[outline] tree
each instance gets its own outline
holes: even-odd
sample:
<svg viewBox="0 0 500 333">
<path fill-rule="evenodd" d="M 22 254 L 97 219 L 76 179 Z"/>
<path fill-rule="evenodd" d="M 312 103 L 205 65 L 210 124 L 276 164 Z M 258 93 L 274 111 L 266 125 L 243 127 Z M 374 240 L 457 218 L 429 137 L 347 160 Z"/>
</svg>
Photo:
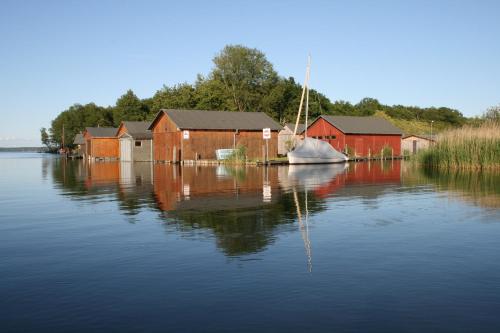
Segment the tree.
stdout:
<svg viewBox="0 0 500 333">
<path fill-rule="evenodd" d="M 65 142 L 67 145 L 71 145 L 76 134 L 82 131 L 87 127 L 93 127 L 100 126 L 104 127 L 109 126 L 113 126 L 113 117 L 112 110 L 109 108 L 100 107 L 93 103 L 90 103 L 85 105 L 76 104 L 71 106 L 62 112 L 52 121 L 50 131 L 50 140 L 51 144 L 60 145 L 62 141 L 62 130 L 63 124 L 65 129 Z"/>
<path fill-rule="evenodd" d="M 222 81 L 208 78 L 204 78 L 202 75 L 198 75 L 194 88 L 195 88 L 196 100 L 196 109 L 205 110 L 235 110 L 234 104 L 231 96 L 226 89 Z"/>
<path fill-rule="evenodd" d="M 224 85 L 228 94 L 232 97 L 235 109 L 242 112 L 247 111 L 260 111 L 261 107 L 261 98 L 277 83 L 278 75 L 274 70 L 272 65 L 261 51 L 249 48 L 239 45 L 227 45 L 213 60 L 215 67 L 210 76 L 211 79 L 220 80 Z"/>
<path fill-rule="evenodd" d="M 43 126 L 40 130 L 41 136 L 41 140 L 42 144 L 49 148 L 50 144 L 50 138 L 46 128 L 44 127 Z"/>
<path fill-rule="evenodd" d="M 129 121 L 141 121 L 146 119 L 148 115 L 148 110 L 146 105 L 136 96 L 132 90 L 129 90 L 117 100 L 116 105 L 113 110 L 113 115 L 114 125 L 117 126 L 124 120 Z"/>
<path fill-rule="evenodd" d="M 195 109 L 197 104 L 195 88 L 191 84 L 184 83 L 171 87 L 165 86 L 160 90 L 157 91 L 153 97 L 151 103 L 151 109 L 150 118 L 155 116 L 160 109 Z"/>
<path fill-rule="evenodd" d="M 500 105 L 496 105 L 498 106 L 493 106 L 487 109 L 485 113 L 483 115 L 483 119 L 488 120 L 486 121 L 500 122 Z"/>
<path fill-rule="evenodd" d="M 360 102 L 355 105 L 355 111 L 356 115 L 364 116 L 368 116 L 373 115 L 376 111 L 381 110 L 383 110 L 383 108 L 379 101 L 377 99 L 365 97 Z"/>
</svg>

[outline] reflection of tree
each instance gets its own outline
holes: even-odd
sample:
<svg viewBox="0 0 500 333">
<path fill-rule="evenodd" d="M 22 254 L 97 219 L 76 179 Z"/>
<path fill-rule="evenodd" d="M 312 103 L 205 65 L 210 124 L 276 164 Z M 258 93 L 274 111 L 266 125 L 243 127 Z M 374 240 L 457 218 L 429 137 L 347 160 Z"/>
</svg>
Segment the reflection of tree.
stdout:
<svg viewBox="0 0 500 333">
<path fill-rule="evenodd" d="M 200 229 L 210 230 L 216 237 L 217 246 L 225 253 L 232 256 L 259 252 L 274 242 L 280 228 L 294 223 L 297 219 L 297 213 L 293 193 L 289 192 L 285 193 L 281 192 L 278 199 L 268 204 L 262 203 L 262 196 L 257 199 L 261 202 L 256 205 L 245 207 L 219 209 L 215 206 L 207 206 L 203 209 L 185 209 L 181 208 L 167 213 L 167 217 L 176 221 L 176 227 L 182 232 L 188 232 Z M 316 213 L 324 209 L 322 202 L 309 193 L 308 200 L 308 213 Z M 255 202 L 251 196 L 245 194 L 246 198 L 228 196 L 223 197 L 227 201 L 246 200 Z M 304 206 L 305 200 L 304 192 L 298 192 L 298 199 Z M 273 196 L 278 195 L 273 192 Z M 211 202 L 207 199 L 207 204 Z"/>
<path fill-rule="evenodd" d="M 420 171 L 423 176 L 437 186 L 441 190 L 445 190 L 455 194 L 463 200 L 485 207 L 500 207 L 500 173 L 496 172 L 486 172 L 444 171 L 439 171 L 423 168 Z"/>
<path fill-rule="evenodd" d="M 84 184 L 84 181 L 86 177 L 86 167 L 84 162 L 80 161 L 68 160 L 60 158 L 53 158 L 51 164 L 52 178 L 54 182 L 62 191 L 62 195 L 81 197 L 88 195 L 88 192 Z M 47 164 L 43 167 L 49 167 Z"/>
</svg>

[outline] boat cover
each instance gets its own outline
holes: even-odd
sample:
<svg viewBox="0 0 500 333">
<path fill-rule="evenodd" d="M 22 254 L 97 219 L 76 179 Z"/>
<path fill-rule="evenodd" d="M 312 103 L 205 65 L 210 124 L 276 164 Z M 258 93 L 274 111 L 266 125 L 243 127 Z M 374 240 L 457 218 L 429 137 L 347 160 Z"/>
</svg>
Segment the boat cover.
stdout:
<svg viewBox="0 0 500 333">
<path fill-rule="evenodd" d="M 347 160 L 346 156 L 336 150 L 327 142 L 320 140 L 312 138 L 307 137 L 298 143 L 295 149 L 288 154 L 293 154 L 294 157 L 299 158 L 307 158 L 330 159 L 342 159 Z"/>
</svg>

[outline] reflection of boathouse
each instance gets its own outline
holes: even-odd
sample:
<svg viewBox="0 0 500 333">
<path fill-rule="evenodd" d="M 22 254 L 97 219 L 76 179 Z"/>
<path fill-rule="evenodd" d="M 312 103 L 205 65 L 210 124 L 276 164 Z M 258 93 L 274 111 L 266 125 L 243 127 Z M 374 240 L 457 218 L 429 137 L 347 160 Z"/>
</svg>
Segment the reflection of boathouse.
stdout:
<svg viewBox="0 0 500 333">
<path fill-rule="evenodd" d="M 189 166 L 179 167 L 161 164 L 154 164 L 154 191 L 160 209 L 165 211 L 194 209 L 199 210 L 217 210 L 258 207 L 273 200 L 272 192 L 278 190 L 278 168 L 234 167 L 219 166 L 215 167 Z"/>
</svg>

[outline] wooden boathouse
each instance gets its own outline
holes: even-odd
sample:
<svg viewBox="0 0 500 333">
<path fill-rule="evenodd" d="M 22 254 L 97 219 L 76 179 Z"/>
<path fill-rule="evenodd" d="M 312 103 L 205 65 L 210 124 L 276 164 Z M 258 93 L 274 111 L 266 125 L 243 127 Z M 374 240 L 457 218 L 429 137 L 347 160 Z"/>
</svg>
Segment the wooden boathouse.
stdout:
<svg viewBox="0 0 500 333">
<path fill-rule="evenodd" d="M 278 133 L 283 127 L 264 113 L 258 112 L 201 111 L 197 110 L 161 110 L 156 116 L 149 128 L 153 134 L 153 160 L 158 161 L 174 162 L 188 160 L 216 160 L 216 149 L 232 149 L 241 146 L 245 146 L 247 158 L 261 158 L 265 155 L 266 143 L 263 137 L 263 128 L 271 128 L 271 137 L 268 141 L 268 158 L 275 158 L 278 153 Z"/>
<path fill-rule="evenodd" d="M 98 159 L 114 160 L 119 158 L 119 145 L 118 140 L 116 136 L 117 128 L 105 127 L 88 127 L 83 131 L 83 136 L 85 140 L 86 158 L 93 160 Z"/>
<path fill-rule="evenodd" d="M 323 140 L 330 143 L 336 150 L 345 152 L 347 151 L 354 156 L 363 158 L 380 155 L 382 150 L 387 147 L 392 151 L 393 156 L 401 156 L 401 141 L 402 131 L 385 119 L 378 117 L 330 116 L 328 115 L 322 115 L 312 122 L 307 131 L 308 136 Z"/>
<path fill-rule="evenodd" d="M 116 134 L 119 142 L 119 156 L 121 161 L 129 162 L 132 161 L 152 161 L 152 154 L 153 150 L 152 135 L 151 131 L 148 129 L 151 123 L 152 122 L 136 121 L 122 121 Z"/>
</svg>

